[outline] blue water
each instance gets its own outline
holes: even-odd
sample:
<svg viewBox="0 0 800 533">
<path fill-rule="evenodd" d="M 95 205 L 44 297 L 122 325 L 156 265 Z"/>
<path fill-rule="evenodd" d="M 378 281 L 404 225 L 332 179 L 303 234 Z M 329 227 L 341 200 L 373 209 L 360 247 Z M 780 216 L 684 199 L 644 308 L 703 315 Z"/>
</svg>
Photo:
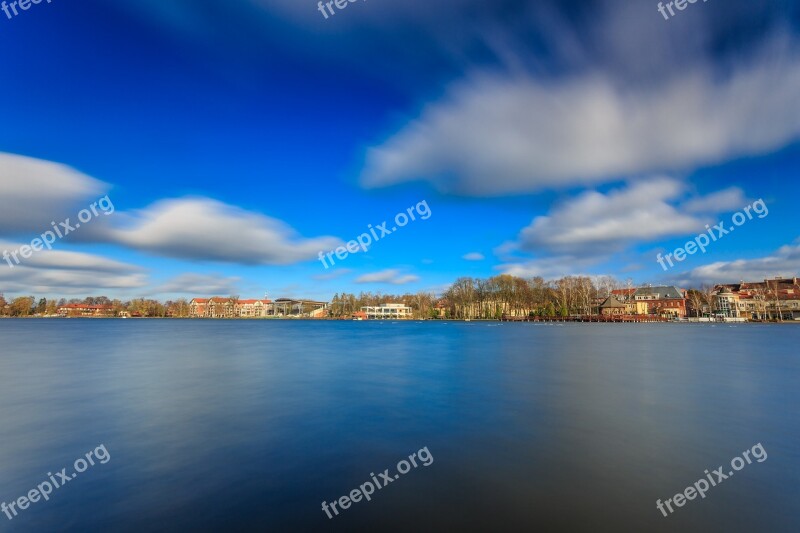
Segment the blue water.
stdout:
<svg viewBox="0 0 800 533">
<path fill-rule="evenodd" d="M 110 456 L 9 520 L 0 513 L 1 531 L 444 531 L 510 531 L 542 529 L 565 531 L 800 531 L 800 327 L 775 325 L 579 324 L 567 325 L 431 322 L 415 323 L 276 321 L 77 320 L 0 320 L 0 503 L 13 501 L 102 444 Z M 723 464 L 760 442 L 768 454 L 665 518 L 655 507 Z M 329 520 L 320 503 L 332 502 L 426 446 L 434 462 L 420 466 Z"/>
</svg>

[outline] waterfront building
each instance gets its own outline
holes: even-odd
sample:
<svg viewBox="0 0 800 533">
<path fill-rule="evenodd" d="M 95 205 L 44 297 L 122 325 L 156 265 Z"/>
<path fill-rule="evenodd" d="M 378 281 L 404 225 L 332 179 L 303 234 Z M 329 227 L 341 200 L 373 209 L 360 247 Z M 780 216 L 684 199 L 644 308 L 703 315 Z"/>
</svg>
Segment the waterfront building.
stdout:
<svg viewBox="0 0 800 533">
<path fill-rule="evenodd" d="M 599 307 L 601 315 L 606 316 L 624 315 L 627 314 L 628 308 L 628 304 L 621 302 L 616 296 L 612 295 L 605 299 L 605 300 Z"/>
<path fill-rule="evenodd" d="M 686 316 L 686 306 L 687 296 L 686 291 L 673 286 L 649 286 L 636 289 L 633 295 L 633 299 L 635 303 L 635 314 L 657 315 L 665 317 L 678 318 L 682 318 Z"/>
<path fill-rule="evenodd" d="M 614 296 L 619 302 L 624 303 L 626 307 L 625 312 L 627 314 L 637 314 L 637 308 L 634 297 L 637 289 L 635 288 L 625 288 L 623 289 L 615 289 L 611 291 L 611 296 Z"/>
<path fill-rule="evenodd" d="M 234 318 L 236 315 L 235 299 L 231 298 L 213 297 L 208 300 L 206 308 L 206 316 L 213 318 Z"/>
<path fill-rule="evenodd" d="M 190 316 L 196 318 L 205 316 L 206 308 L 209 299 L 201 298 L 193 298 L 190 302 Z"/>
<path fill-rule="evenodd" d="M 412 308 L 403 304 L 393 303 L 385 303 L 378 306 L 366 306 L 361 308 L 368 319 L 412 319 Z"/>
<path fill-rule="evenodd" d="M 57 312 L 58 315 L 64 317 L 77 317 L 81 316 L 86 317 L 110 317 L 114 316 L 113 306 L 109 304 L 96 304 L 98 305 L 82 304 L 66 304 L 58 307 Z"/>
<path fill-rule="evenodd" d="M 732 291 L 731 288 L 723 286 L 718 291 L 715 296 L 714 306 L 715 308 L 715 314 L 727 318 L 738 318 L 747 311 L 743 307 L 742 302 L 739 294 Z"/>
<path fill-rule="evenodd" d="M 233 297 L 214 297 L 212 298 L 193 298 L 190 303 L 190 316 L 194 318 L 261 318 L 279 316 L 301 316 L 319 318 L 326 315 L 328 308 L 328 303 L 308 300 L 299 300 L 288 298 L 280 298 L 274 301 L 267 299 L 247 299 L 243 300 Z"/>
<path fill-rule="evenodd" d="M 280 316 L 288 316 L 320 318 L 328 315 L 328 302 L 287 298 L 277 298 L 272 306 L 272 310 L 271 315 Z"/>
<path fill-rule="evenodd" d="M 779 277 L 774 279 L 766 279 L 762 282 L 742 282 L 735 284 L 721 284 L 716 286 L 715 305 L 715 312 L 724 316 L 736 316 L 751 319 L 763 319 L 800 320 L 800 280 L 796 278 L 783 278 Z"/>
<path fill-rule="evenodd" d="M 206 299 L 200 298 L 193 298 L 190 302 L 190 316 L 196 318 L 235 318 L 237 312 L 236 305 L 236 298 L 211 297 Z"/>
<path fill-rule="evenodd" d="M 267 299 L 250 299 L 246 300 L 240 300 L 236 302 L 236 316 L 246 318 L 265 317 L 270 316 L 272 309 L 272 301 Z"/>
</svg>

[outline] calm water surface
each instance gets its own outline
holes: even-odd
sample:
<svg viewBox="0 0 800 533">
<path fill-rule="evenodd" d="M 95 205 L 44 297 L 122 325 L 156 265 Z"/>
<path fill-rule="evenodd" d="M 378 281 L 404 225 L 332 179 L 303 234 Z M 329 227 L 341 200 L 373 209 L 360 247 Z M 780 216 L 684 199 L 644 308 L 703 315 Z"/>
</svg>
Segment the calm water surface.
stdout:
<svg viewBox="0 0 800 533">
<path fill-rule="evenodd" d="M 264 321 L 101 320 L 0 320 L 0 502 L 11 502 L 101 444 L 110 452 L 110 462 L 93 466 L 10 521 L 0 513 L 1 531 L 444 531 L 513 531 L 539 528 L 562 531 L 799 531 L 800 523 L 800 327 L 789 325 L 560 325 L 431 322 L 419 323 Z M 655 506 L 718 467 L 761 442 L 769 459 L 749 466 L 665 519 Z M 417 468 L 329 521 L 320 503 L 333 501 L 425 446 L 435 462 Z"/>
</svg>

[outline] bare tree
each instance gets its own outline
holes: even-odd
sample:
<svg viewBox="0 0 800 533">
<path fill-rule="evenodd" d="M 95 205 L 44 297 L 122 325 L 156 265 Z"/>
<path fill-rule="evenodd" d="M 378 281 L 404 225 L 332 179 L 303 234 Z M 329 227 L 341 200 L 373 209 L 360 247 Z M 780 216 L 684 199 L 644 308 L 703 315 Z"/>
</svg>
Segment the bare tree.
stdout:
<svg viewBox="0 0 800 533">
<path fill-rule="evenodd" d="M 699 291 L 694 289 L 690 289 L 687 294 L 690 305 L 694 311 L 695 316 L 698 317 L 702 314 L 702 309 L 704 304 L 705 298 L 704 294 Z"/>
<path fill-rule="evenodd" d="M 716 310 L 716 297 L 718 290 L 716 287 L 705 284 L 700 286 L 700 292 L 702 295 L 704 304 L 708 306 L 710 315 L 714 315 L 714 311 Z"/>
</svg>

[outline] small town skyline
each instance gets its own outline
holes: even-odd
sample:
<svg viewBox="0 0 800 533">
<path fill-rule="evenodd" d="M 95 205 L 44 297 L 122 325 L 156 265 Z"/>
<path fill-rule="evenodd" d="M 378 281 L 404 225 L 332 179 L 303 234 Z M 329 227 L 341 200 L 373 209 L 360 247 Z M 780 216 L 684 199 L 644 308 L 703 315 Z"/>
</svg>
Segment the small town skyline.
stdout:
<svg viewBox="0 0 800 533">
<path fill-rule="evenodd" d="M 800 320 L 800 279 L 782 277 L 731 284 L 722 283 L 686 289 L 671 285 L 634 285 L 630 279 L 623 282 L 609 276 L 598 278 L 568 276 L 555 280 L 545 280 L 540 277 L 525 279 L 507 274 L 485 279 L 465 277 L 458 278 L 442 293 L 420 291 L 416 293 L 390 294 L 368 292 L 335 294 L 329 301 L 286 297 L 243 298 L 238 295 L 222 296 L 200 296 L 163 301 L 143 298 L 124 301 L 103 296 L 54 300 L 32 296 L 15 298 L 9 301 L 0 292 L 0 316 L 122 317 L 239 318 L 270 318 L 283 317 L 368 319 L 383 318 L 408 319 L 446 318 L 463 319 L 500 319 L 506 317 L 624 316 L 647 315 L 668 319 L 708 316 L 741 319 L 771 319 Z"/>
</svg>

